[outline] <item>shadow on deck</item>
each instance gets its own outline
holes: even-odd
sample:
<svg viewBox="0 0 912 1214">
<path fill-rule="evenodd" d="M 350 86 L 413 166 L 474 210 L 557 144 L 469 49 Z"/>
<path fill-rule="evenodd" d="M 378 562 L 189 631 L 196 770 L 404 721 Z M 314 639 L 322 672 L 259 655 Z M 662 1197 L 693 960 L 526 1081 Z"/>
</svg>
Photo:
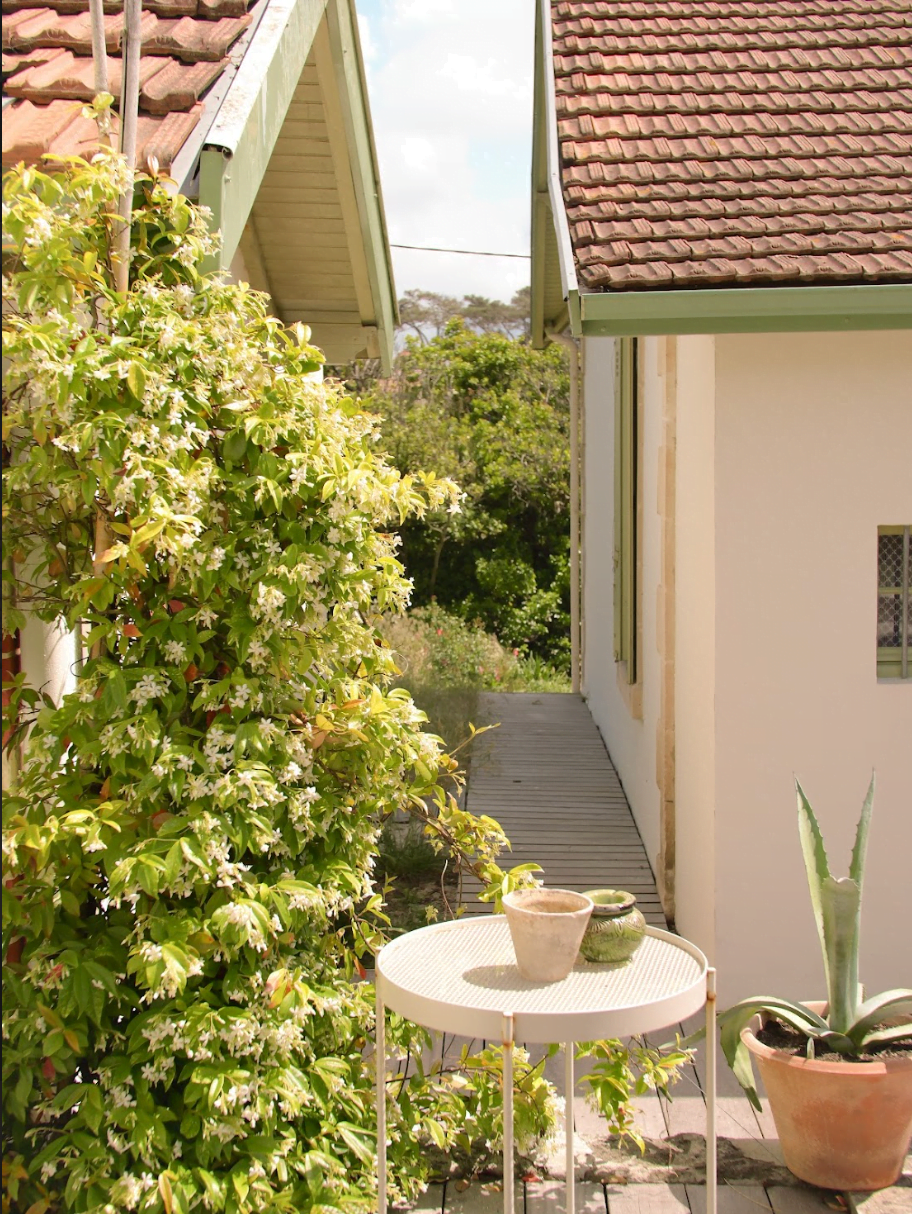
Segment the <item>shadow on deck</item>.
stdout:
<svg viewBox="0 0 912 1214">
<path fill-rule="evenodd" d="M 646 852 L 616 772 L 584 701 L 579 695 L 554 693 L 482 693 L 479 702 L 480 724 L 501 723 L 476 741 L 469 774 L 467 808 L 476 815 L 485 814 L 500 822 L 513 847 L 499 859 L 504 869 L 530 861 L 542 865 L 545 885 L 584 891 L 595 888 L 617 888 L 633 892 L 649 924 L 665 928 L 666 924 Z M 488 904 L 477 902 L 480 884 L 466 880 L 463 893 L 469 915 L 489 909 Z"/>
</svg>

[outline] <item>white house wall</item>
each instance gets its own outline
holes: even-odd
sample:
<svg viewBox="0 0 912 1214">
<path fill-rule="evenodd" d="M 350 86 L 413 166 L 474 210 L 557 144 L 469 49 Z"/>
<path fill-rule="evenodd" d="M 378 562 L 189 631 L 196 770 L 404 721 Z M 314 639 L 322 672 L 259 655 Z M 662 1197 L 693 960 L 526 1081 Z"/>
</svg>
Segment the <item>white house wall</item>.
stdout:
<svg viewBox="0 0 912 1214">
<path fill-rule="evenodd" d="M 642 451 L 653 451 L 653 457 L 641 460 L 638 470 L 640 511 L 639 524 L 641 564 L 637 574 L 641 586 L 651 588 L 638 595 L 637 616 L 640 644 L 638 684 L 630 690 L 618 675 L 613 652 L 614 444 L 615 340 L 610 338 L 587 338 L 584 343 L 584 398 L 585 418 L 583 490 L 583 603 L 584 631 L 582 689 L 620 777 L 653 866 L 659 851 L 659 795 L 656 778 L 656 739 L 659 710 L 659 668 L 657 647 L 656 592 L 659 574 L 658 464 L 656 454 L 661 438 L 665 338 L 651 338 L 641 343 L 640 370 L 641 404 L 639 419 L 643 432 Z"/>
<path fill-rule="evenodd" d="M 715 339 L 711 336 L 687 336 L 670 339 L 675 342 L 676 446 L 675 606 L 675 919 L 678 930 L 701 947 L 713 962 L 717 961 L 715 939 L 716 852 L 715 839 L 716 670 L 715 631 Z M 724 992 L 725 975 L 720 972 L 720 988 Z"/>
<path fill-rule="evenodd" d="M 895 332 L 718 336 L 716 340 L 715 397 L 715 808 L 717 960 L 727 999 L 758 991 L 800 997 L 821 997 L 823 978 L 798 841 L 792 777 L 797 773 L 820 819 L 833 870 L 846 875 L 855 825 L 872 768 L 877 772 L 877 793 L 869 846 L 861 947 L 863 979 L 871 992 L 912 982 L 908 926 L 912 919 L 912 684 L 877 683 L 875 661 L 877 525 L 912 523 L 912 335 Z M 691 745 L 678 733 L 679 767 Z M 679 546 L 679 580 L 690 559 Z M 686 455 L 679 449 L 679 476 Z"/>
</svg>

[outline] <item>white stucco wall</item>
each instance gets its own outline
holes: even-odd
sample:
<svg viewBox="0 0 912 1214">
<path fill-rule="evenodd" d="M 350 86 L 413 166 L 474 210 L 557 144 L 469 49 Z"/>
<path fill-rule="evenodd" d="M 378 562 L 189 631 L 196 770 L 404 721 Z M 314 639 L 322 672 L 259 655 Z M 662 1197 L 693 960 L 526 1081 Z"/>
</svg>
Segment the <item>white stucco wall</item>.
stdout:
<svg viewBox="0 0 912 1214">
<path fill-rule="evenodd" d="M 792 778 L 797 773 L 819 817 L 834 872 L 846 875 L 855 825 L 872 767 L 877 769 L 878 788 L 869 846 L 862 940 L 862 978 L 871 992 L 912 983 L 908 927 L 912 920 L 912 685 L 877 683 L 875 661 L 877 526 L 912 522 L 912 334 L 873 333 L 718 336 L 716 340 L 715 519 L 715 777 L 717 962 L 726 999 L 759 991 L 818 998 L 824 984 L 798 841 Z"/>
<path fill-rule="evenodd" d="M 792 776 L 798 774 L 819 814 L 835 872 L 846 872 L 854 828 L 872 766 L 878 776 L 863 920 L 862 976 L 870 991 L 912 983 L 912 956 L 905 944 L 905 928 L 912 919 L 912 684 L 877 683 L 875 661 L 877 525 L 912 522 L 912 336 L 896 333 L 686 336 L 676 339 L 673 371 L 676 412 L 675 608 L 676 920 L 680 932 L 700 945 L 718 967 L 722 1003 L 759 991 L 809 998 L 821 994 L 823 979 L 798 842 Z M 618 770 L 652 860 L 658 851 L 660 822 L 655 743 L 659 692 L 655 600 L 660 573 L 657 495 L 662 381 L 658 339 L 643 342 L 640 631 L 641 712 L 637 716 L 619 685 L 612 651 L 613 547 L 614 348 L 610 338 L 585 342 L 584 693 Z"/>
<path fill-rule="evenodd" d="M 659 797 L 656 776 L 656 731 L 659 709 L 659 670 L 656 631 L 656 588 L 659 576 L 658 450 L 661 440 L 664 339 L 649 339 L 641 344 L 640 365 L 642 453 L 639 469 L 639 518 L 640 558 L 638 685 L 632 694 L 625 694 L 619 685 L 613 653 L 614 437 L 615 344 L 612 338 L 591 338 L 584 341 L 584 396 L 585 418 L 583 526 L 583 614 L 585 622 L 582 690 L 620 776 L 653 866 L 659 849 Z"/>
<path fill-rule="evenodd" d="M 715 623 L 715 339 L 711 336 L 685 336 L 676 338 L 676 456 L 675 603 L 675 782 L 676 850 L 675 883 L 676 925 L 680 933 L 703 949 L 713 964 L 717 962 L 715 938 L 716 856 L 715 832 L 716 678 Z"/>
</svg>

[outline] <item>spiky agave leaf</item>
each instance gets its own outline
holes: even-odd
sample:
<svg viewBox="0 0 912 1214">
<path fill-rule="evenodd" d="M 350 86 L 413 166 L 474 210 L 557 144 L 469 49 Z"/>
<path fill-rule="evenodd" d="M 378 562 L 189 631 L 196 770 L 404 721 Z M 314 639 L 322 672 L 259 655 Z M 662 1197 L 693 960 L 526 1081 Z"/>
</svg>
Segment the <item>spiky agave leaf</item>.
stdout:
<svg viewBox="0 0 912 1214">
<path fill-rule="evenodd" d="M 828 980 L 828 1005 L 827 1018 L 831 1031 L 845 1035 L 856 1018 L 859 992 L 858 969 L 858 952 L 860 925 L 861 887 L 852 878 L 836 878 L 829 876 L 820 884 L 819 893 L 823 923 L 822 941 Z"/>
<path fill-rule="evenodd" d="M 865 858 L 875 787 L 875 774 L 873 771 L 857 828 L 855 843 L 853 849 L 849 875 L 859 886 L 863 886 Z"/>
<path fill-rule="evenodd" d="M 761 1106 L 755 1085 L 750 1053 L 741 1038 L 741 1033 L 757 1013 L 767 1013 L 810 1037 L 819 1038 L 828 1032 L 829 1026 L 820 1015 L 800 1003 L 769 997 L 751 997 L 734 1005 L 719 1016 L 720 1041 L 725 1057 L 735 1076 L 755 1108 L 760 1110 Z"/>
<path fill-rule="evenodd" d="M 878 1028 L 886 1021 L 894 1017 L 912 1015 L 912 989 L 900 988 L 879 994 L 868 999 L 858 1007 L 855 1020 L 848 1030 L 848 1034 L 857 1049 L 877 1041 L 891 1040 L 912 1035 L 912 1023 Z"/>
<path fill-rule="evenodd" d="M 797 778 L 796 781 L 799 833 L 806 870 L 810 897 L 821 946 L 828 993 L 830 988 L 829 960 L 826 945 L 826 936 L 821 891 L 823 882 L 831 876 L 826 852 L 821 832 L 812 808 Z"/>
</svg>

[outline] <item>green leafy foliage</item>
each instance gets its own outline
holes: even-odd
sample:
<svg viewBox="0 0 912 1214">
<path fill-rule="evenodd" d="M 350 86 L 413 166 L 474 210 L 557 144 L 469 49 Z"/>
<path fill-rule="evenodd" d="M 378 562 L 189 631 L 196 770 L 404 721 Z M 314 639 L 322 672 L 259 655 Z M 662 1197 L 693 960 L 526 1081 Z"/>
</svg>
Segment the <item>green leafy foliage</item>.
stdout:
<svg viewBox="0 0 912 1214">
<path fill-rule="evenodd" d="M 322 360 L 303 326 L 287 332 L 248 289 L 201 278 L 198 265 L 211 244 L 202 214 L 153 180 L 138 180 L 130 291 L 118 295 L 108 273 L 113 203 L 124 184 L 123 164 L 111 156 L 95 164 L 68 162 L 53 176 L 21 168 L 6 181 L 4 315 L 3 627 L 12 631 L 28 612 L 83 628 L 89 653 L 73 692 L 56 706 L 17 677 L 7 688 L 8 755 L 20 763 L 15 785 L 4 797 L 4 1171 L 10 1208 L 171 1211 L 354 1210 L 369 1209 L 375 1149 L 371 1066 L 362 1053 L 372 1028 L 372 990 L 356 981 L 360 956 L 383 940 L 382 904 L 370 878 L 382 822 L 396 809 L 411 808 L 453 859 L 490 878 L 504 838 L 496 823 L 461 812 L 443 784 L 454 767 L 406 691 L 391 687 L 396 667 L 377 625 L 409 596 L 389 523 L 456 503 L 455 485 L 424 475 L 401 476 L 377 451 L 376 420 L 334 386 L 313 380 Z M 438 1081 L 415 1075 L 391 1115 L 391 1163 L 402 1193 L 414 1192 L 428 1173 L 414 1125 L 434 1120 L 445 1092 Z M 391 1029 L 392 1051 L 405 1053 L 425 1038 L 403 1021 Z"/>
<path fill-rule="evenodd" d="M 866 845 L 873 805 L 875 782 L 873 774 L 857 828 L 849 878 L 832 877 L 819 823 L 801 786 L 796 780 L 799 831 L 812 906 L 819 937 L 827 984 L 827 1006 L 822 1016 L 802 1004 L 771 997 L 751 997 L 736 1004 L 719 1017 L 721 1045 L 731 1068 L 756 1108 L 760 1109 L 749 1053 L 740 1034 L 758 1012 L 775 1018 L 808 1037 L 808 1056 L 813 1058 L 815 1043 L 852 1059 L 874 1045 L 912 1040 L 912 989 L 895 989 L 865 1000 L 859 977 L 859 935 Z"/>
<path fill-rule="evenodd" d="M 606 1119 L 609 1130 L 621 1137 L 629 1137 L 643 1152 L 646 1143 L 636 1127 L 632 1103 L 633 1099 L 650 1091 L 659 1091 L 668 1096 L 669 1090 L 680 1078 L 682 1068 L 693 1059 L 693 1051 L 679 1040 L 673 1045 L 654 1047 L 635 1037 L 626 1042 L 616 1039 L 582 1044 L 577 1047 L 577 1059 L 593 1057 L 594 1062 L 581 1081 L 588 1086 L 591 1101 Z"/>
<path fill-rule="evenodd" d="M 568 659 L 569 611 L 569 384 L 564 351 L 556 345 L 542 351 L 497 332 L 475 333 L 461 318 L 448 321 L 440 335 L 425 343 L 410 338 L 391 379 L 375 386 L 366 403 L 384 418 L 384 434 L 396 464 L 406 470 L 429 466 L 457 479 L 463 491 L 462 510 L 437 509 L 402 524 L 403 559 L 415 582 L 415 602 L 424 606 L 434 599 L 446 610 L 495 634 L 502 644 L 564 667 Z"/>
<path fill-rule="evenodd" d="M 3 798 L 3 1202 L 10 1211 L 173 1212 L 367 1211 L 375 1204 L 374 999 L 360 962 L 383 945 L 387 921 L 373 876 L 382 824 L 399 810 L 413 814 L 433 849 L 495 887 L 505 879 L 495 859 L 507 842 L 497 823 L 459 808 L 457 766 L 403 687 L 382 624 L 410 598 L 392 528 L 426 515 L 457 517 L 456 485 L 417 471 L 402 476 L 378 450 L 377 420 L 333 383 L 314 378 L 322 359 L 303 324 L 285 330 L 255 292 L 199 273 L 212 244 L 202 212 L 152 178 L 135 181 L 130 290 L 115 291 L 110 270 L 116 199 L 130 181 L 118 157 L 104 153 L 94 162 L 64 161 L 53 175 L 18 167 L 4 185 L 3 626 L 7 635 L 32 615 L 82 630 L 86 658 L 59 705 L 18 675 L 4 683 L 4 748 L 15 777 Z M 497 1145 L 498 1051 L 486 1051 L 455 1073 L 387 1074 L 392 1196 L 414 1197 L 430 1174 L 428 1147 L 481 1137 Z M 549 1125 L 548 1084 L 519 1072 L 516 1089 L 531 1133 Z M 420 1058 L 429 1034 L 393 1014 L 387 1035 L 392 1059 Z"/>
</svg>

